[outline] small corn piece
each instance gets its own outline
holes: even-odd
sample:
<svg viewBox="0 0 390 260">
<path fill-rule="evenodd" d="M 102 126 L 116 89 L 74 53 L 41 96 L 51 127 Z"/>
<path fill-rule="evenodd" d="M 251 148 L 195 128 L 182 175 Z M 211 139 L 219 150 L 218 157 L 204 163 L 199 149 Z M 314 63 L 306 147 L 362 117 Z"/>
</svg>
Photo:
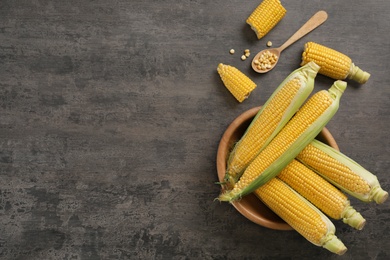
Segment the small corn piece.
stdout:
<svg viewBox="0 0 390 260">
<path fill-rule="evenodd" d="M 274 28 L 285 15 L 287 10 L 284 8 L 279 0 L 264 0 L 252 13 L 247 19 L 245 23 L 249 24 L 256 34 L 258 39 L 260 39 L 266 35 L 270 31 Z"/>
<path fill-rule="evenodd" d="M 277 177 L 284 182 L 314 205 L 328 216 L 337 220 L 342 219 L 343 222 L 359 230 L 363 228 L 366 222 L 366 220 L 351 206 L 347 196 L 338 189 L 323 178 L 301 163 L 296 160 L 294 160 L 283 169 Z"/>
<path fill-rule="evenodd" d="M 315 171 L 340 189 L 362 201 L 369 202 L 374 201 L 379 204 L 383 203 L 388 197 L 388 193 L 382 189 L 376 176 L 348 157 L 337 150 L 317 140 L 316 139 L 298 154 L 297 159 Z"/>
<path fill-rule="evenodd" d="M 369 73 L 362 70 L 353 63 L 350 57 L 333 49 L 327 47 L 313 42 L 309 42 L 305 44 L 303 53 L 302 54 L 302 60 L 301 65 L 304 65 L 309 62 L 312 61 L 316 62 L 321 68 L 319 73 L 337 80 L 343 80 L 347 78 L 354 80 L 362 84 L 366 83 L 370 76 Z"/>
<path fill-rule="evenodd" d="M 277 178 L 274 178 L 255 191 L 256 196 L 266 205 L 306 239 L 315 245 L 323 247 L 332 252 L 341 255 L 348 251 L 344 244 L 336 237 L 335 233 L 336 229 L 333 223 L 318 209 L 308 201 L 301 196 L 286 184 Z"/>
<path fill-rule="evenodd" d="M 233 66 L 227 65 L 220 63 L 218 66 L 217 70 L 225 86 L 238 101 L 240 102 L 244 101 L 257 86 L 252 80 L 243 73 Z"/>
<path fill-rule="evenodd" d="M 314 80 L 320 67 L 312 62 L 294 71 L 282 82 L 255 116 L 242 138 L 236 143 L 229 157 L 227 164 L 227 169 L 225 177 L 226 185 L 231 188 L 238 180 L 244 170 L 260 151 L 264 148 L 292 117 L 314 89 Z"/>
<path fill-rule="evenodd" d="M 324 90 L 318 92 L 311 97 L 298 111 L 295 115 L 256 158 L 250 163 L 237 183 L 235 184 L 233 189 L 224 192 L 218 197 L 222 201 L 227 201 L 231 202 L 240 198 L 252 192 L 274 177 L 304 149 L 318 134 L 338 110 L 340 98 L 346 87 L 346 82 L 342 81 L 336 81 L 328 91 Z"/>
</svg>

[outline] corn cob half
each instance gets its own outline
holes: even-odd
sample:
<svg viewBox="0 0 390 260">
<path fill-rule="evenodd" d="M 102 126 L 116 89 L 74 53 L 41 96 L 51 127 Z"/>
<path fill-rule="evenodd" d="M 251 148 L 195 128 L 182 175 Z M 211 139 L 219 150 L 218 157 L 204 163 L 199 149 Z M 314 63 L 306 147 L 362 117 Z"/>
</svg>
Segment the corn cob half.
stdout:
<svg viewBox="0 0 390 260">
<path fill-rule="evenodd" d="M 287 184 L 328 216 L 337 220 L 342 219 L 343 222 L 359 230 L 363 228 L 366 222 L 366 220 L 351 206 L 347 196 L 338 189 L 323 178 L 295 159 L 283 169 L 277 177 Z"/>
<path fill-rule="evenodd" d="M 334 224 L 324 214 L 308 201 L 279 179 L 278 178 L 274 178 L 256 190 L 255 191 L 256 196 L 261 200 L 287 223 L 310 242 L 315 245 L 323 247 L 332 252 L 341 255 L 345 253 L 347 249 L 343 243 L 336 237 L 335 232 L 336 230 Z"/>
<path fill-rule="evenodd" d="M 295 115 L 256 158 L 250 163 L 237 183 L 235 184 L 233 189 L 222 193 L 218 198 L 222 201 L 234 201 L 252 192 L 274 177 L 304 149 L 318 134 L 338 110 L 339 105 L 339 101 L 346 87 L 346 82 L 342 81 L 336 81 L 328 91 L 324 90 L 318 92 L 311 97 L 298 111 Z"/>
<path fill-rule="evenodd" d="M 314 80 L 320 67 L 313 62 L 311 62 L 292 72 L 278 87 L 258 112 L 242 137 L 235 145 L 229 156 L 225 178 L 226 186 L 231 188 L 238 180 L 244 170 L 260 151 L 264 148 L 292 117 L 307 98 L 314 88 Z"/>
<path fill-rule="evenodd" d="M 337 80 L 343 80 L 347 78 L 354 80 L 362 84 L 366 83 L 370 76 L 368 72 L 363 71 L 352 62 L 351 58 L 346 55 L 328 47 L 313 42 L 309 42 L 305 44 L 303 53 L 302 54 L 302 60 L 301 65 L 304 65 L 309 62 L 313 61 L 317 63 L 321 68 L 319 71 L 320 74 L 330 77 Z"/>
<path fill-rule="evenodd" d="M 388 193 L 382 189 L 376 176 L 364 168 L 356 162 L 337 150 L 317 140 L 313 140 L 309 145 L 298 154 L 297 159 L 309 167 L 339 188 L 349 194 L 363 201 L 368 202 L 374 201 L 379 204 L 383 203 L 388 197 Z"/>
<path fill-rule="evenodd" d="M 219 73 L 220 77 L 223 82 L 225 86 L 231 93 L 240 103 L 247 99 L 251 92 L 255 89 L 257 85 L 247 76 L 242 72 L 233 66 L 227 65 L 220 63 L 217 68 L 217 72 Z"/>
<path fill-rule="evenodd" d="M 245 22 L 251 26 L 252 30 L 254 30 L 258 39 L 260 39 L 270 32 L 279 22 L 286 14 L 286 9 L 284 8 L 279 0 L 263 0 L 260 4 L 252 13 Z"/>
</svg>

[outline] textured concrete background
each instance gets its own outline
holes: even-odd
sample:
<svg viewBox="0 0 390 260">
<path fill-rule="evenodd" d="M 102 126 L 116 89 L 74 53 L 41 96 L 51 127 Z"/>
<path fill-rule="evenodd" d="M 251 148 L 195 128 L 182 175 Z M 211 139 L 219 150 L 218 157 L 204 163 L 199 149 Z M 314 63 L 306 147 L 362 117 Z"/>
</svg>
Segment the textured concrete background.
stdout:
<svg viewBox="0 0 390 260">
<path fill-rule="evenodd" d="M 0 259 L 313 259 L 390 259 L 390 212 L 389 201 L 382 205 L 367 204 L 351 199 L 355 206 L 368 221 L 363 231 L 353 230 L 339 221 L 335 221 L 338 235 L 350 250 L 341 258 L 312 245 L 294 231 L 275 231 L 256 225 L 243 217 L 230 205 L 214 201 L 218 194 L 215 160 L 219 139 L 230 122 L 244 110 L 263 104 L 280 82 L 299 65 L 303 44 L 308 40 L 316 41 L 348 54 L 356 64 L 373 75 L 363 87 L 351 82 L 342 100 L 340 110 L 328 125 L 342 151 L 376 174 L 384 189 L 390 190 L 389 159 L 390 35 L 390 1 L 346 0 L 342 1 L 298 0 L 282 1 L 288 12 L 284 19 L 260 42 L 244 20 L 261 1 L 222 1 L 186 0 L 182 1 L 80 0 L 0 0 Z M 249 67 L 250 61 L 240 61 L 240 53 L 248 47 L 253 54 L 264 48 L 269 39 L 278 47 L 314 13 L 322 8 L 330 14 L 327 22 L 284 52 L 276 69 L 265 75 L 256 75 Z M 252 78 L 259 86 L 244 103 L 239 104 L 222 85 L 215 68 L 220 62 L 235 66 Z M 315 90 L 327 89 L 334 80 L 318 75 Z M 231 47 L 237 51 L 235 55 L 228 54 Z"/>
</svg>

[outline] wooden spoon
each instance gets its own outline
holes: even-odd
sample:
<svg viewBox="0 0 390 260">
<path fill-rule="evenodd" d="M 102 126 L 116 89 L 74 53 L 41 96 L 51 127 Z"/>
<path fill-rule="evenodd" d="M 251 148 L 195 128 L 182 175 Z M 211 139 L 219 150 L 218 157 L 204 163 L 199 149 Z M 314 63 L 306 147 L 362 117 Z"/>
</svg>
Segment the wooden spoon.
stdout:
<svg viewBox="0 0 390 260">
<path fill-rule="evenodd" d="M 279 59 L 281 52 L 295 42 L 319 26 L 324 22 L 325 22 L 328 16 L 325 11 L 319 11 L 311 17 L 298 31 L 294 34 L 281 46 L 277 48 L 266 49 L 261 51 L 253 58 L 252 63 L 252 67 L 256 72 L 261 73 L 265 73 L 273 69 L 277 63 Z M 263 54 L 264 60 L 270 60 L 269 65 L 261 68 L 262 61 L 261 63 L 262 58 L 260 58 Z M 260 67 L 259 65 L 260 62 Z"/>
</svg>

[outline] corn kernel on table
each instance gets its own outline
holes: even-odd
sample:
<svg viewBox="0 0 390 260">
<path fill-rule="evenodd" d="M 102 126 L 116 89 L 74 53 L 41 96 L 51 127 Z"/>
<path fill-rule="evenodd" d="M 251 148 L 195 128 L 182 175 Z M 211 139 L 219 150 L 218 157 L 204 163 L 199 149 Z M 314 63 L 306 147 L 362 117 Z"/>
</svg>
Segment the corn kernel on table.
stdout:
<svg viewBox="0 0 390 260">
<path fill-rule="evenodd" d="M 390 191 L 389 161 L 390 95 L 390 0 L 368 1 L 361 0 L 327 1 L 280 0 L 287 11 L 281 21 L 260 40 L 245 21 L 261 1 L 204 1 L 198 0 L 168 1 L 38 0 L 34 1 L 2 0 L 0 4 L 0 196 L 0 259 L 83 259 L 365 259 L 390 259 L 390 201 L 378 205 L 351 198 L 351 203 L 368 221 L 363 230 L 356 230 L 338 220 L 333 221 L 338 237 L 349 250 L 341 257 L 310 243 L 295 231 L 276 231 L 257 225 L 244 217 L 228 203 L 215 201 L 220 193 L 216 169 L 216 154 L 220 138 L 230 123 L 245 110 L 264 104 L 283 79 L 300 65 L 304 44 L 312 40 L 348 55 L 356 65 L 372 75 L 364 85 L 349 80 L 338 111 L 326 126 L 337 141 L 340 150 L 376 175 L 384 190 Z M 251 67 L 251 59 L 270 42 L 276 47 L 280 46 L 319 9 L 328 12 L 328 21 L 283 51 L 276 67 L 268 74 L 256 74 Z M 235 66 L 258 85 L 247 99 L 240 104 L 225 87 L 216 71 L 219 63 Z M 318 74 L 313 92 L 329 88 L 335 80 Z"/>
</svg>

